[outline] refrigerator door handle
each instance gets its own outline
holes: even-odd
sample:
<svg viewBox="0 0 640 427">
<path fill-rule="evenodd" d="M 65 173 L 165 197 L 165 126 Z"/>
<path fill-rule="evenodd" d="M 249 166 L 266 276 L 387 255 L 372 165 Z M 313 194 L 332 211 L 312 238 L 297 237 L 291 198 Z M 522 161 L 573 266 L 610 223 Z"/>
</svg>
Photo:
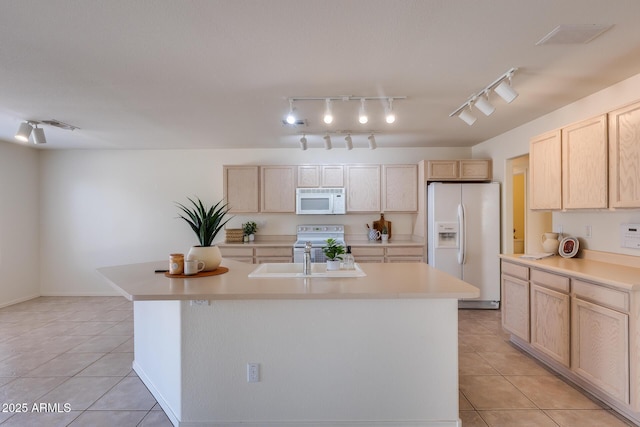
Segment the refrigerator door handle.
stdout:
<svg viewBox="0 0 640 427">
<path fill-rule="evenodd" d="M 459 235 L 459 243 L 458 260 L 458 264 L 463 265 L 466 261 L 466 238 L 465 234 L 466 228 L 465 213 L 465 209 L 463 204 L 458 204 L 458 213 Z"/>
</svg>

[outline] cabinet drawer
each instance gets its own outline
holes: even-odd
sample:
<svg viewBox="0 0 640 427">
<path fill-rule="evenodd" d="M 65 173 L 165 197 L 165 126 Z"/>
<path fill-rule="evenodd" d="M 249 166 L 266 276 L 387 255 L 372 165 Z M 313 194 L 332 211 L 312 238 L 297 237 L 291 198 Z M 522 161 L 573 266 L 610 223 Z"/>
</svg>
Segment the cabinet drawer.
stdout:
<svg viewBox="0 0 640 427">
<path fill-rule="evenodd" d="M 256 247 L 255 252 L 256 256 L 269 257 L 293 257 L 293 251 L 292 247 Z"/>
<path fill-rule="evenodd" d="M 527 267 L 503 261 L 502 266 L 502 270 L 503 274 L 509 275 L 515 277 L 525 280 L 529 280 L 529 268 Z"/>
<path fill-rule="evenodd" d="M 223 257 L 229 258 L 230 257 L 253 257 L 253 247 L 220 247 L 221 252 Z"/>
<path fill-rule="evenodd" d="M 384 256 L 384 248 L 382 247 L 353 247 L 352 245 L 352 253 L 354 257 L 359 256 Z"/>
<path fill-rule="evenodd" d="M 424 251 L 423 247 L 386 247 L 387 256 L 422 256 Z"/>
<path fill-rule="evenodd" d="M 533 269 L 531 269 L 530 274 L 530 280 L 538 285 L 539 285 L 565 293 L 569 293 L 570 289 L 570 278 L 562 276 Z"/>
<path fill-rule="evenodd" d="M 613 309 L 625 312 L 629 312 L 629 294 L 625 292 L 619 291 L 595 284 L 575 279 L 572 279 L 571 284 L 572 290 L 575 295 L 583 299 L 591 301 L 601 305 L 609 307 Z"/>
</svg>

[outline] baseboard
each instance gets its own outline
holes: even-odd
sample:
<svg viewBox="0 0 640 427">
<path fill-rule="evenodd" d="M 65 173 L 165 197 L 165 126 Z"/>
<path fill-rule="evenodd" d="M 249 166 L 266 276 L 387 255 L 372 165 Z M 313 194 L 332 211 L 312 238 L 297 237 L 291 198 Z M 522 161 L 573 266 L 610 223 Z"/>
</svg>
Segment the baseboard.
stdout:
<svg viewBox="0 0 640 427">
<path fill-rule="evenodd" d="M 16 304 L 31 300 L 37 298 L 42 295 L 33 295 L 16 299 L 11 301 L 7 302 L 0 303 L 0 308 L 7 307 Z"/>
<path fill-rule="evenodd" d="M 132 367 L 133 369 L 141 380 L 149 390 L 174 426 L 179 427 L 183 427 L 186 425 L 180 422 L 177 415 L 176 415 L 171 407 L 166 400 L 162 395 L 157 389 L 153 383 L 144 371 L 134 360 Z M 206 424 L 201 424 L 202 427 Z"/>
</svg>

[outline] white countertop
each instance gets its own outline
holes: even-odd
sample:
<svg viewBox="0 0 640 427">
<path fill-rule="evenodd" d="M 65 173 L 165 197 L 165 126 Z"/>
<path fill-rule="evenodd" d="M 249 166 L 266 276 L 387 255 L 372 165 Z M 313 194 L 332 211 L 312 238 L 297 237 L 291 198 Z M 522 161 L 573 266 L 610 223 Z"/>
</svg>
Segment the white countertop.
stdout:
<svg viewBox="0 0 640 427">
<path fill-rule="evenodd" d="M 538 260 L 524 259 L 520 255 L 504 254 L 499 257 L 506 261 L 514 262 L 535 268 L 539 268 L 554 272 L 559 274 L 563 274 L 582 279 L 597 282 L 626 291 L 631 291 L 640 290 L 640 263 L 635 267 L 599 261 L 593 259 L 573 258 L 566 258 L 556 255 Z"/>
<path fill-rule="evenodd" d="M 249 274 L 259 265 L 224 259 L 221 265 L 229 268 L 229 272 L 220 275 L 185 279 L 169 278 L 162 273 L 154 273 L 154 269 L 167 269 L 167 261 L 161 261 L 99 268 L 98 272 L 108 280 L 112 286 L 128 299 L 133 301 L 152 300 L 233 300 L 266 299 L 408 299 L 414 298 L 431 299 L 448 299 L 475 298 L 479 297 L 479 290 L 473 286 L 423 263 L 382 263 L 358 264 L 368 276 L 351 278 L 324 278 L 320 277 L 300 278 L 247 278 Z"/>
</svg>

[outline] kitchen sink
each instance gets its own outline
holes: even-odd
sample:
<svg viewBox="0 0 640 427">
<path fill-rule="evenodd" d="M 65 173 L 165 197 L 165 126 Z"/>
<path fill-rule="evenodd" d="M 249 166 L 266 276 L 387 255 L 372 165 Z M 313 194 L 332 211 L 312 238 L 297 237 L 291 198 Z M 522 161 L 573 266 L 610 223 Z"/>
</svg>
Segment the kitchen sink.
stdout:
<svg viewBox="0 0 640 427">
<path fill-rule="evenodd" d="M 311 263 L 311 275 L 303 275 L 303 263 L 263 263 L 247 276 L 250 278 L 296 278 L 313 277 L 334 278 L 357 277 L 364 277 L 366 275 L 356 262 L 354 270 L 345 270 L 327 271 L 326 267 L 326 263 Z"/>
</svg>

